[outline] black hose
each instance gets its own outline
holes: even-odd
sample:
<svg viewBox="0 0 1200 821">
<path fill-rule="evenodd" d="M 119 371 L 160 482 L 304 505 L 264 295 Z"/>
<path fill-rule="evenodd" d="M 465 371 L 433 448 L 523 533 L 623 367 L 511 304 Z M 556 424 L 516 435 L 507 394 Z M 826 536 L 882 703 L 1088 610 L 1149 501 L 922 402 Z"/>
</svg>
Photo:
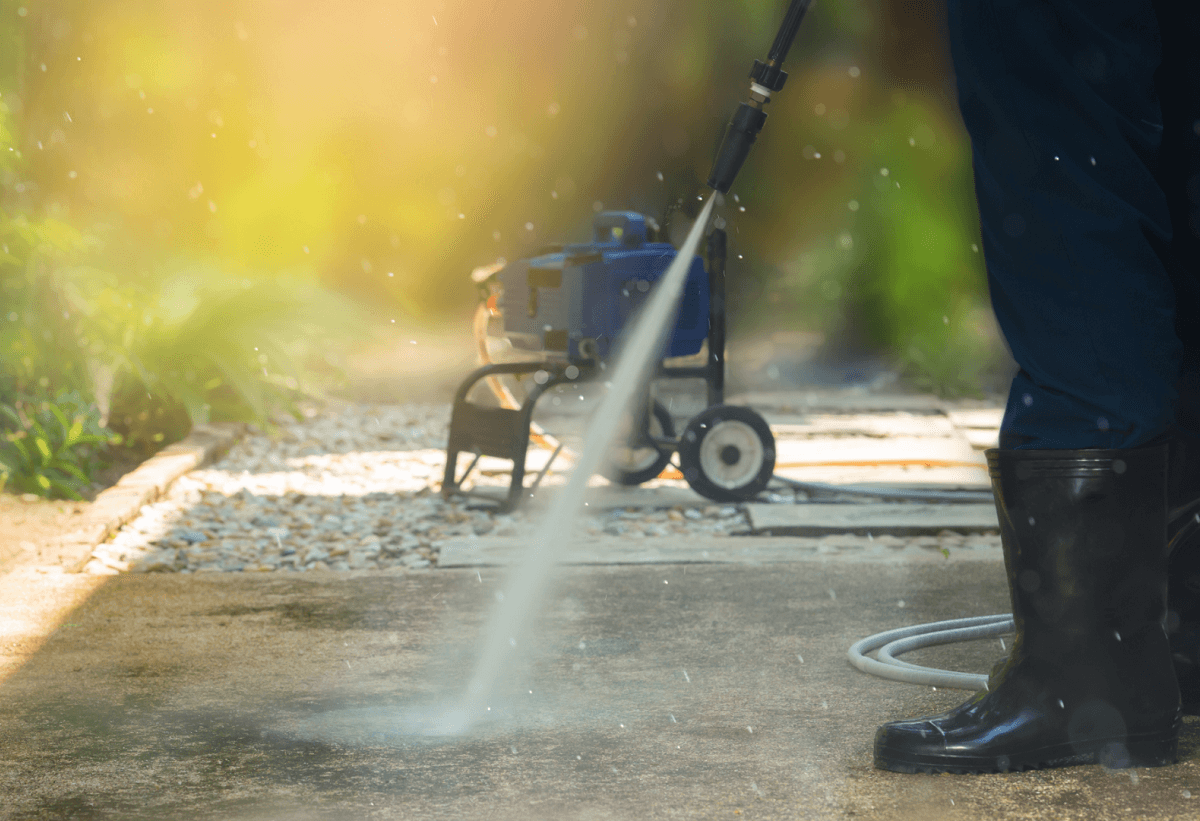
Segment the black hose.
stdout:
<svg viewBox="0 0 1200 821">
<path fill-rule="evenodd" d="M 893 499 L 937 502 L 984 503 L 993 501 L 994 497 L 990 491 L 929 491 L 896 489 L 890 490 L 874 490 L 863 488 L 850 488 L 830 484 L 799 481 L 775 474 L 772 478 L 790 487 L 812 493 L 823 494 L 844 494 L 884 499 Z"/>
<path fill-rule="evenodd" d="M 768 61 L 774 65 L 779 65 L 784 61 L 804 16 L 811 4 L 811 0 L 792 0 L 768 55 Z"/>
</svg>

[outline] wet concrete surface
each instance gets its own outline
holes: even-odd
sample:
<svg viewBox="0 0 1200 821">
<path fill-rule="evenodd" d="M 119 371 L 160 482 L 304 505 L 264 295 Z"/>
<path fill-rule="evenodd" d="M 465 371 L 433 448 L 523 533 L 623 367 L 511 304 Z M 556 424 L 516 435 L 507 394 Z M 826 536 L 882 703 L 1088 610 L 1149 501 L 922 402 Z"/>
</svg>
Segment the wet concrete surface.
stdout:
<svg viewBox="0 0 1200 821">
<path fill-rule="evenodd" d="M 875 771 L 871 763 L 871 738 L 879 722 L 953 706 L 967 694 L 882 681 L 853 670 L 844 657 L 848 646 L 862 636 L 901 625 L 1006 610 L 1003 570 L 998 561 L 876 562 L 818 558 L 783 564 L 564 567 L 522 655 L 497 689 L 491 717 L 462 736 L 422 735 L 415 731 L 437 717 L 471 672 L 477 639 L 505 577 L 501 568 L 443 570 L 405 575 L 302 574 L 126 575 L 106 578 L 60 625 L 0 682 L 0 819 L 253 819 L 1080 818 L 1195 818 L 1200 816 L 1200 722 L 1185 723 L 1178 766 L 1111 773 L 1094 766 L 993 776 L 913 776 Z M 1004 653 L 995 640 L 928 650 L 910 659 L 982 672 Z M 31 574 L 21 584 L 48 583 Z"/>
</svg>

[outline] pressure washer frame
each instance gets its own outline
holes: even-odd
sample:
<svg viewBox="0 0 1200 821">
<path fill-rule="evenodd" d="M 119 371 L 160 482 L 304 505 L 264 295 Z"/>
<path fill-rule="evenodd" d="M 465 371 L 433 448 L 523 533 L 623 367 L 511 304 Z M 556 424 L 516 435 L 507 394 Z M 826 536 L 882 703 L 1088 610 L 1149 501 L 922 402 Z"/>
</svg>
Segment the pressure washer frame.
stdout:
<svg viewBox="0 0 1200 821">
<path fill-rule="evenodd" d="M 462 490 L 462 485 L 483 455 L 506 459 L 513 462 L 510 485 L 506 497 L 499 502 L 498 513 L 514 510 L 524 497 L 532 497 L 562 449 L 560 443 L 529 487 L 525 487 L 526 461 L 534 410 L 538 400 L 545 392 L 558 385 L 598 379 L 604 372 L 604 362 L 594 359 L 498 363 L 486 365 L 472 372 L 460 386 L 454 397 L 441 493 L 445 499 L 457 494 L 475 498 L 485 497 Z M 709 234 L 706 245 L 705 266 L 708 274 L 709 308 L 706 363 L 698 366 L 668 366 L 661 360 L 652 381 L 668 379 L 703 379 L 706 385 L 707 408 L 724 403 L 726 324 L 726 233 L 718 227 Z M 520 408 L 489 407 L 468 401 L 468 395 L 480 381 L 503 374 L 520 376 L 540 372 L 547 374 L 546 380 L 529 387 Z M 674 452 L 679 448 L 681 437 L 650 436 L 648 423 L 651 401 L 647 390 L 640 419 L 636 427 L 639 432 L 635 445 L 652 445 L 661 452 Z M 458 455 L 470 452 L 475 456 L 461 475 L 457 475 Z"/>
</svg>

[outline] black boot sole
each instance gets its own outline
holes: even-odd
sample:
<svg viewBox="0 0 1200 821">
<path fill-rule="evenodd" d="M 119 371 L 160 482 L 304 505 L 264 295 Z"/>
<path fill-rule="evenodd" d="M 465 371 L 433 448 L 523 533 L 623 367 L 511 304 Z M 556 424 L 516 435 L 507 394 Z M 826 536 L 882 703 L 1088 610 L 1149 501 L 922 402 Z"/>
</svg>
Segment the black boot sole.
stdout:
<svg viewBox="0 0 1200 821">
<path fill-rule="evenodd" d="M 874 753 L 874 765 L 878 769 L 908 774 L 982 774 L 1012 772 L 1070 766 L 1097 764 L 1112 770 L 1136 767 L 1153 767 L 1170 765 L 1178 762 L 1178 736 L 1182 721 L 1166 732 L 1091 741 L 1083 751 L 1078 744 L 1065 743 L 1019 753 L 991 757 L 912 755 L 877 744 Z"/>
</svg>

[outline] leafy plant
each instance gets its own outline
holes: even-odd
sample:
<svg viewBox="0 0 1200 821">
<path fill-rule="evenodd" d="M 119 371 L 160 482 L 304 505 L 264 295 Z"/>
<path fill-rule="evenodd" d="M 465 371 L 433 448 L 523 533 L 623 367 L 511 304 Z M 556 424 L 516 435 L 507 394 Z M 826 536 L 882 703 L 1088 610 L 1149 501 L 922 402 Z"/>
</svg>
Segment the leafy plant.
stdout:
<svg viewBox="0 0 1200 821">
<path fill-rule="evenodd" d="M 247 421 L 270 427 L 272 418 L 282 412 L 296 413 L 295 401 L 302 396 L 320 395 L 322 386 L 315 377 L 312 361 L 337 346 L 333 338 L 351 338 L 362 317 L 346 299 L 314 285 L 288 278 L 231 276 L 221 266 L 189 263 L 162 266 L 133 285 L 112 283 L 93 288 L 80 304 L 97 328 L 96 337 L 104 340 L 106 366 L 112 375 L 108 425 L 125 437 L 126 446 L 145 453 L 185 435 L 193 423 L 216 421 Z"/>
<path fill-rule="evenodd" d="M 99 450 L 106 445 L 119 443 L 120 437 L 99 425 L 99 411 L 77 391 L 62 392 L 51 401 L 33 402 L 19 400 L 12 404 L 0 403 L 0 430 L 3 434 L 0 444 L 0 489 L 10 484 L 14 490 L 46 496 L 54 495 L 79 500 L 83 491 L 91 482 L 98 465 Z"/>
</svg>

